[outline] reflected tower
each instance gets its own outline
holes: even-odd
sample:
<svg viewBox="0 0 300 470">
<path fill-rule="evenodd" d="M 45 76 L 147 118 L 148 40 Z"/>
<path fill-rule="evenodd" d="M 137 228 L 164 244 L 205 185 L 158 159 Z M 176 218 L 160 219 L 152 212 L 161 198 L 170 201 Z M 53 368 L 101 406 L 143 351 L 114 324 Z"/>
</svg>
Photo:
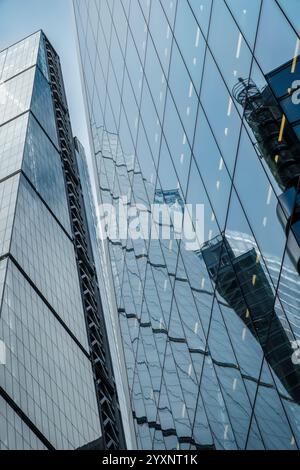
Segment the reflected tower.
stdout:
<svg viewBox="0 0 300 470">
<path fill-rule="evenodd" d="M 300 165 L 300 144 L 296 128 L 289 123 L 290 114 L 292 120 L 297 121 L 294 110 L 299 108 L 293 102 L 293 96 L 299 84 L 294 79 L 292 68 L 300 61 L 296 58 L 271 73 L 266 77 L 270 84 L 260 90 L 252 80 L 240 79 L 233 89 L 233 94 L 235 98 L 243 107 L 246 119 L 256 138 L 257 146 L 283 193 L 280 195 L 277 207 L 277 214 L 287 238 L 287 250 L 292 261 L 300 275 L 300 204 L 299 187 Z M 286 96 L 285 100 L 280 101 L 276 95 L 278 89 L 282 89 L 281 94 Z M 285 104 L 283 108 L 280 103 Z"/>
<path fill-rule="evenodd" d="M 235 254 L 225 235 L 224 237 L 219 237 L 205 244 L 201 251 L 209 273 L 220 295 L 244 322 L 261 346 L 267 360 L 292 398 L 300 405 L 300 366 L 292 363 L 293 349 L 289 338 L 274 309 L 275 297 L 265 273 L 261 265 L 260 260 L 255 248 L 239 255 Z"/>
</svg>

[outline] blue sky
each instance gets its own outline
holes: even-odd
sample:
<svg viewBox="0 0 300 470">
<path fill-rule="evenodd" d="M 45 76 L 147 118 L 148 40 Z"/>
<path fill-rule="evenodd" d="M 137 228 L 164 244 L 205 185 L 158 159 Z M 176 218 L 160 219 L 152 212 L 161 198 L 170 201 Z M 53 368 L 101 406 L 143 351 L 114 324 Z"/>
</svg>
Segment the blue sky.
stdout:
<svg viewBox="0 0 300 470">
<path fill-rule="evenodd" d="M 34 32 L 42 28 L 60 56 L 64 77 L 73 130 L 74 135 L 78 137 L 86 148 L 86 152 L 89 153 L 88 142 L 88 138 L 85 117 L 76 47 L 75 28 L 73 17 L 72 0 L 0 0 L 0 50 L 1 50 Z"/>
</svg>

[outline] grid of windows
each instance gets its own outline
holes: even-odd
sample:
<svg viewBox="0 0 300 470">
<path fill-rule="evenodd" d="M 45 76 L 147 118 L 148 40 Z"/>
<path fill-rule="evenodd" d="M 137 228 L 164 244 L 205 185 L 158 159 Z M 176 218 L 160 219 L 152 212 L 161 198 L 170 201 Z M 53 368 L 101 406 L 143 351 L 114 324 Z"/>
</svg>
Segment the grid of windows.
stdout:
<svg viewBox="0 0 300 470">
<path fill-rule="evenodd" d="M 51 92 L 49 84 L 39 68 L 36 68 L 34 87 L 32 95 L 31 107 L 32 111 L 36 117 L 40 124 L 47 133 L 52 142 L 58 147 L 58 141 L 55 118 L 54 115 L 54 109 Z"/>
<path fill-rule="evenodd" d="M 283 188 L 280 158 L 283 146 L 271 157 L 254 105 L 246 99 L 248 91 L 272 114 L 273 126 L 269 131 L 277 143 L 288 145 L 291 140 L 287 122 L 279 105 L 273 102 L 266 75 L 289 61 L 296 80 L 300 40 L 297 34 L 296 2 L 274 0 L 133 0 L 119 1 L 97 0 L 83 1 L 73 0 L 87 103 L 97 165 L 99 201 L 117 204 L 121 196 L 127 195 L 129 203 L 145 201 L 148 209 L 158 196 L 169 205 L 171 192 L 178 201 L 204 205 L 204 245 L 195 252 L 188 251 L 181 241 L 109 240 L 108 245 L 126 359 L 138 445 L 145 448 L 178 448 L 213 447 L 219 449 L 297 449 L 300 445 L 299 423 L 300 415 L 300 365 L 292 363 L 293 343 L 299 333 L 299 273 L 279 216 Z"/>
<path fill-rule="evenodd" d="M 0 53 L 0 66 L 0 82 L 5 81 L 11 78 L 29 68 L 33 66 L 37 63 L 40 40 L 40 32 L 39 32 L 30 36 L 24 40 L 12 46 Z"/>
<path fill-rule="evenodd" d="M 73 244 L 58 224 L 24 177 L 21 177 L 10 251 L 15 258 L 33 282 L 85 348 L 88 350 L 88 345 L 80 290 Z"/>
<path fill-rule="evenodd" d="M 0 84 L 0 125 L 1 125 L 23 113 L 28 110 L 29 110 L 33 87 L 35 73 L 35 69 L 31 68 L 23 73 L 10 79 L 6 82 Z"/>
<path fill-rule="evenodd" d="M 0 179 L 3 179 L 21 168 L 21 164 L 23 155 L 26 133 L 28 119 L 28 115 L 23 115 L 16 119 L 15 119 L 7 124 L 0 127 Z"/>
<path fill-rule="evenodd" d="M 3 289 L 5 277 L 7 264 L 7 260 L 5 259 L 3 259 L 0 263 L 0 306 L 2 302 Z"/>
<path fill-rule="evenodd" d="M 75 449 L 98 438 L 100 425 L 97 412 L 96 399 L 90 361 L 82 352 L 17 269 L 13 264 L 9 261 L 2 307 L 0 325 L 0 338 L 8 338 L 6 357 L 6 365 L 0 369 L 1 384 L 14 401 L 53 445 L 60 449 Z"/>
<path fill-rule="evenodd" d="M 12 229 L 14 220 L 14 216 L 16 204 L 19 181 L 19 176 L 17 175 L 0 183 L 0 256 L 6 255 L 9 251 L 11 241 Z"/>
<path fill-rule="evenodd" d="M 31 115 L 29 119 L 24 152 L 23 165 L 23 170 L 28 178 L 56 216 L 70 234 L 70 222 L 64 180 L 59 153 L 49 139 L 33 116 Z"/>
<path fill-rule="evenodd" d="M 24 422 L 2 397 L 0 397 L 0 450 L 47 450 L 44 445 Z"/>
</svg>

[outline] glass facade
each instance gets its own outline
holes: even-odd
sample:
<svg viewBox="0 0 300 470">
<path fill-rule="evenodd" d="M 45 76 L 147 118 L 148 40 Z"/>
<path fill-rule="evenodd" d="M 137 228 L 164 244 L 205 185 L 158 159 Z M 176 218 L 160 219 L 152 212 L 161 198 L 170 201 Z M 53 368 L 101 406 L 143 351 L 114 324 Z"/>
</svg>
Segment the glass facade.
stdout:
<svg viewBox="0 0 300 470">
<path fill-rule="evenodd" d="M 300 305 L 299 156 L 300 107 L 299 102 L 299 55 L 300 51 L 298 2 L 274 0 L 73 0 L 86 105 L 94 154 L 98 202 L 118 206 L 121 199 L 127 197 L 128 206 L 144 204 L 134 223 L 141 226 L 145 212 L 152 217 L 151 235 L 161 226 L 152 210 L 154 202 L 168 206 L 170 235 L 168 240 L 153 237 L 107 237 L 107 253 L 101 253 L 101 263 L 111 266 L 113 283 L 108 287 L 115 296 L 123 344 L 138 448 L 155 449 L 300 449 L 300 362 L 297 353 L 299 347 Z M 173 219 L 185 204 L 204 204 L 204 234 L 195 250 L 191 250 L 177 237 Z M 196 216 L 193 210 L 188 214 L 196 227 Z M 128 228 L 133 217 L 127 217 Z"/>
<path fill-rule="evenodd" d="M 63 120 L 58 114 L 49 53 L 50 44 L 42 32 L 38 32 L 0 53 L 0 341 L 5 344 L 5 361 L 0 366 L 0 449 L 76 449 L 95 441 L 101 447 L 104 428 L 101 408 L 110 406 L 100 399 L 96 389 L 95 354 L 90 333 L 87 328 L 87 306 L 82 283 L 82 264 L 76 251 L 77 243 L 72 210 L 73 205 L 77 204 L 84 214 L 83 204 L 69 194 L 66 169 L 63 165 L 69 155 L 64 146 L 67 141 L 62 139 L 61 125 L 69 122 L 67 113 Z M 61 75 L 57 74 L 57 86 L 63 87 Z M 75 152 L 71 139 L 70 152 Z M 95 336 L 98 330 L 94 323 Z"/>
<path fill-rule="evenodd" d="M 136 441 L 133 429 L 133 421 L 131 411 L 129 392 L 126 374 L 124 374 L 125 365 L 119 324 L 117 310 L 115 306 L 115 299 L 109 288 L 112 282 L 111 273 L 109 267 L 101 264 L 99 252 L 105 248 L 101 242 L 97 228 L 97 211 L 94 203 L 93 190 L 89 175 L 88 164 L 84 148 L 78 139 L 75 138 L 76 157 L 81 181 L 85 207 L 85 211 L 88 225 L 91 244 L 91 248 L 93 253 L 100 293 L 105 317 L 105 324 L 108 336 L 110 353 L 112 359 L 114 374 L 118 392 L 118 400 L 119 402 L 127 449 L 136 449 Z"/>
</svg>

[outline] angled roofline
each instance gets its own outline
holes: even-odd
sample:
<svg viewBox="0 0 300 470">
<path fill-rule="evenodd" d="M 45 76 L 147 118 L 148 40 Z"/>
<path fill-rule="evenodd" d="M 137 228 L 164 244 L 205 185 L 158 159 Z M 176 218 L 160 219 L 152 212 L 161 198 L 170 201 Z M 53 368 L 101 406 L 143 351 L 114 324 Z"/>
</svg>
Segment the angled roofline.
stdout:
<svg viewBox="0 0 300 470">
<path fill-rule="evenodd" d="M 13 47 L 19 43 L 20 43 L 32 36 L 33 36 L 40 32 L 41 34 L 45 35 L 42 29 L 39 29 L 34 32 L 15 42 L 4 48 L 0 50 L 0 54 L 6 50 L 11 49 L 9 48 Z"/>
</svg>

